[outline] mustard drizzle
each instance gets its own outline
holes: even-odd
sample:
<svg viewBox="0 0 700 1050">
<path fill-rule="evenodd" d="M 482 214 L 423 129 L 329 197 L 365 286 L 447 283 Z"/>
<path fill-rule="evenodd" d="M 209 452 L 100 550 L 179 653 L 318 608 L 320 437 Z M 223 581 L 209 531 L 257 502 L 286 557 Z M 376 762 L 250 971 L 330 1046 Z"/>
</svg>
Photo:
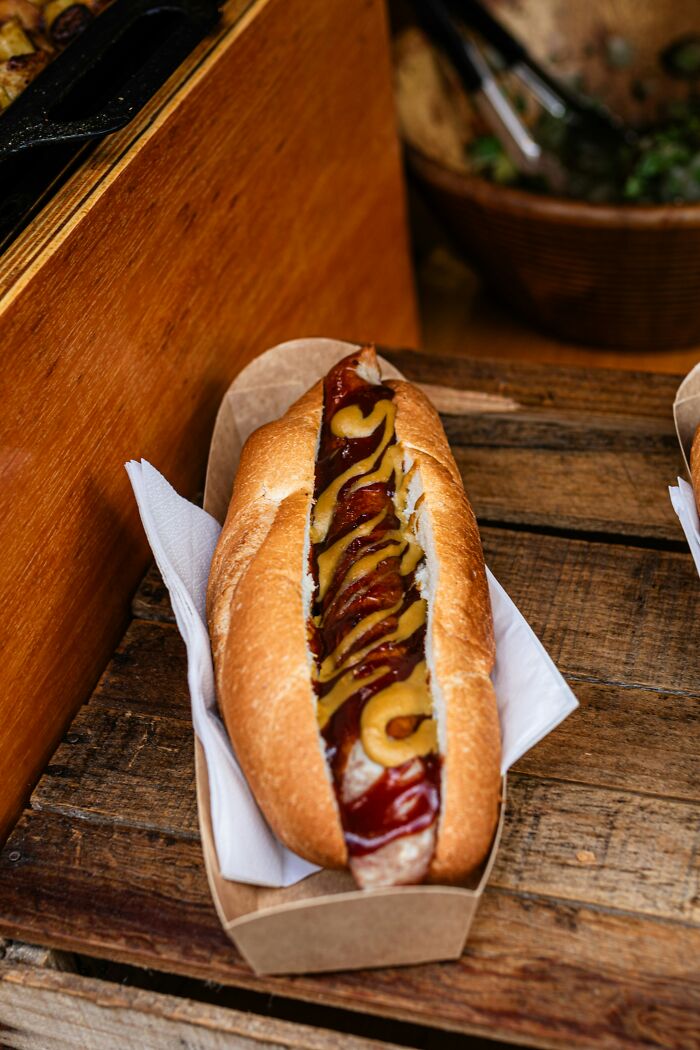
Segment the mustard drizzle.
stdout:
<svg viewBox="0 0 700 1050">
<path fill-rule="evenodd" d="M 328 533 L 338 495 L 343 486 L 350 480 L 364 474 L 372 468 L 391 440 L 394 432 L 395 406 L 391 400 L 378 401 L 369 417 L 363 417 L 358 407 L 358 413 L 349 414 L 358 406 L 351 406 L 338 412 L 333 418 L 331 427 L 336 436 L 343 436 L 351 438 L 370 436 L 376 425 L 370 430 L 366 421 L 371 420 L 377 409 L 381 409 L 381 414 L 375 418 L 384 418 L 384 432 L 377 448 L 371 455 L 355 463 L 335 479 L 331 483 L 318 498 L 312 512 L 310 535 L 311 543 L 315 544 L 323 541 Z M 366 422 L 364 427 L 356 421 L 358 416 Z M 337 431 L 333 429 L 333 424 L 337 425 Z"/>
</svg>

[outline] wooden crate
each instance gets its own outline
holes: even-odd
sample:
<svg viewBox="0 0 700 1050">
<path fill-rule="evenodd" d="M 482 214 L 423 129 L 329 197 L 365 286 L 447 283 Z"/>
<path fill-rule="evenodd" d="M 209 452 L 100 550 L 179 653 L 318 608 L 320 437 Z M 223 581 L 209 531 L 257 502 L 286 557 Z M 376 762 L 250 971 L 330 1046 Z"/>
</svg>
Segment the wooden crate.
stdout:
<svg viewBox="0 0 700 1050">
<path fill-rule="evenodd" d="M 197 828 L 191 725 L 184 650 L 162 584 L 152 571 L 135 597 L 131 624 L 91 698 L 73 722 L 0 857 L 0 933 L 91 957 L 94 975 L 152 985 L 183 975 L 182 995 L 231 1006 L 231 994 L 250 1011 L 274 1010 L 308 1023 L 408 1045 L 454 1049 L 474 1035 L 541 1047 L 695 1050 L 700 1026 L 700 981 L 697 964 L 700 939 L 700 750 L 697 729 L 700 671 L 691 633 L 700 616 L 700 581 L 667 496 L 681 461 L 671 413 L 677 377 L 572 369 L 402 353 L 390 358 L 410 378 L 423 383 L 439 409 L 481 526 L 487 562 L 544 642 L 581 702 L 581 708 L 515 765 L 509 776 L 509 803 L 500 852 L 464 953 L 456 962 L 333 974 L 272 977 L 254 975 L 222 930 L 210 899 Z"/>
<path fill-rule="evenodd" d="M 0 261 L 0 310 L 5 378 L 1 429 L 3 502 L 0 511 L 0 597 L 6 634 L 0 678 L 0 838 L 67 723 L 98 677 L 126 622 L 128 600 L 146 564 L 146 547 L 123 465 L 128 458 L 146 456 L 187 494 L 200 485 L 214 411 L 234 374 L 252 356 L 285 337 L 321 334 L 412 343 L 416 338 L 416 318 L 407 244 L 399 153 L 394 124 L 387 31 L 383 0 L 353 5 L 341 0 L 228 0 L 217 35 L 202 44 L 131 126 L 104 142 Z"/>
</svg>

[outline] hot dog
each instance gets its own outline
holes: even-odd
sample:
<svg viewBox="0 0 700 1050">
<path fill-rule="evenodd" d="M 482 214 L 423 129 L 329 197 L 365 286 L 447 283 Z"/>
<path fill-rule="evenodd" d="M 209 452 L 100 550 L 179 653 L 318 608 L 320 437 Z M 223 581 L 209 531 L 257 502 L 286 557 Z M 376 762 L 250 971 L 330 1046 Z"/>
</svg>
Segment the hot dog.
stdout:
<svg viewBox="0 0 700 1050">
<path fill-rule="evenodd" d="M 499 794 L 500 738 L 490 671 L 495 660 L 492 621 L 479 533 L 439 419 L 426 397 L 408 382 L 381 382 L 374 349 L 365 346 L 341 361 L 278 420 L 253 433 L 243 449 L 227 517 L 212 563 L 207 601 L 219 705 L 239 762 L 270 826 L 291 850 L 325 867 L 349 867 L 362 888 L 421 882 L 460 883 L 486 857 L 496 826 Z"/>
</svg>

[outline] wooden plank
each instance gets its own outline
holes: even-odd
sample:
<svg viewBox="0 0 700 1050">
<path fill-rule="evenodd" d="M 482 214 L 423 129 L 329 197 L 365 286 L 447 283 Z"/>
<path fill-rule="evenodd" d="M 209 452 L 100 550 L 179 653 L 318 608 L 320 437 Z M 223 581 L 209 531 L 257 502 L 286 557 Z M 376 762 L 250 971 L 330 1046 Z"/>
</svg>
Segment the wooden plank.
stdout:
<svg viewBox="0 0 700 1050">
<path fill-rule="evenodd" d="M 700 925 L 700 808 L 699 804 L 638 795 L 631 791 L 617 791 L 514 774 L 509 779 L 509 800 L 505 828 L 491 881 L 493 885 L 539 895 L 589 903 L 636 913 L 690 921 Z"/>
<path fill-rule="evenodd" d="M 664 418 L 542 409 L 511 408 L 505 411 L 498 409 L 502 399 L 498 396 L 426 384 L 419 384 L 441 414 L 444 428 L 451 443 L 455 446 L 548 449 L 573 452 L 639 452 L 678 456 L 678 444 L 671 416 Z"/>
<path fill-rule="evenodd" d="M 616 789 L 620 788 L 700 802 L 700 735 L 696 732 L 700 698 L 582 681 L 573 679 L 570 683 L 580 702 L 579 710 L 539 743 L 516 764 L 515 770 L 547 778 L 571 780 Z"/>
<path fill-rule="evenodd" d="M 120 824 L 94 823 L 55 813 L 26 811 L 10 836 L 0 857 L 3 904 L 0 916 L 0 930 L 27 941 L 75 950 L 105 958 L 118 958 L 163 969 L 171 969 L 176 951 L 187 957 L 191 974 L 207 976 L 207 961 L 213 954 L 236 972 L 242 964 L 220 926 L 211 902 L 199 842 Z"/>
<path fill-rule="evenodd" d="M 171 835 L 198 837 L 192 759 L 192 732 L 188 708 L 173 717 L 166 701 L 162 706 L 164 717 L 155 713 L 155 703 L 134 704 L 135 689 L 122 701 L 122 687 L 114 694 L 106 689 L 79 713 L 32 795 L 31 806 L 82 817 L 157 829 Z M 539 782 L 555 779 L 626 791 L 631 789 L 663 797 L 700 801 L 700 741 L 694 731 L 698 705 L 697 698 L 572 680 L 582 708 L 519 761 L 514 770 L 538 777 Z M 547 799 L 547 808 L 557 812 L 553 799 Z"/>
<path fill-rule="evenodd" d="M 700 933 L 696 927 L 664 921 L 490 889 L 482 902 L 465 955 L 459 962 L 366 972 L 289 978 L 254 977 L 222 933 L 209 898 L 199 847 L 193 842 L 172 840 L 143 830 L 75 822 L 52 813 L 25 814 L 10 843 L 13 861 L 3 854 L 0 870 L 5 886 L 0 929 L 6 931 L 18 925 L 44 943 L 93 955 L 311 1001 L 463 1032 L 474 1032 L 551 1046 L 642 1046 L 691 1047 L 690 1037 L 700 1022 L 700 983 L 696 963 Z M 57 875 L 57 851 L 69 859 L 68 873 Z"/>
<path fill-rule="evenodd" d="M 114 655 L 105 669 L 91 699 L 91 704 L 103 704 L 110 707 L 152 715 L 185 718 L 189 723 L 191 709 L 187 683 L 187 663 L 184 643 L 174 623 L 150 623 L 136 620 L 131 623 Z"/>
<path fill-rule="evenodd" d="M 76 969 L 75 959 L 72 954 L 41 946 L 28 944 L 18 940 L 7 940 L 0 943 L 0 957 L 3 966 L 17 966 L 47 969 L 74 973 Z"/>
<path fill-rule="evenodd" d="M 119 1047 L 137 1047 L 141 1050 L 173 1050 L 184 1047 L 190 1050 L 393 1050 L 399 1050 L 396 1045 L 321 1028 L 279 1020 L 233 1009 L 74 975 L 41 972 L 34 968 L 0 965 L 0 1035 L 7 1050 L 114 1050 Z"/>
<path fill-rule="evenodd" d="M 89 704 L 82 709 L 37 785 L 31 799 L 31 808 L 53 810 L 81 817 L 156 829 L 163 833 L 199 839 L 194 772 L 193 736 L 190 722 L 150 715 L 139 715 Z"/>
<path fill-rule="evenodd" d="M 530 527 L 547 527 L 576 532 L 618 534 L 622 537 L 652 537 L 680 544 L 685 542 L 677 517 L 671 505 L 667 488 L 683 472 L 677 446 L 671 453 L 621 452 L 599 452 L 593 455 L 585 451 L 570 452 L 546 449 L 482 448 L 453 447 L 453 451 L 476 515 L 481 522 L 523 525 Z"/>
<path fill-rule="evenodd" d="M 466 391 L 478 391 L 507 399 L 516 411 L 532 409 L 591 415 L 607 414 L 668 421 L 673 401 L 681 376 L 654 373 L 587 368 L 566 367 L 473 357 L 440 356 L 426 352 L 387 349 L 383 347 L 381 352 L 406 374 L 408 379 Z"/>
<path fill-rule="evenodd" d="M 700 668 L 693 656 L 688 627 L 700 619 L 700 588 L 691 555 L 486 528 L 482 535 L 487 563 L 543 641 L 558 668 L 566 674 L 616 683 L 700 695 Z"/>
<path fill-rule="evenodd" d="M 167 590 L 160 574 L 155 564 L 151 563 L 140 584 L 132 600 L 131 606 L 132 616 L 137 619 L 171 622 L 175 622 Z"/>
<path fill-rule="evenodd" d="M 413 342 L 417 329 L 392 96 L 385 4 L 374 0 L 352 9 L 341 0 L 259 0 L 224 38 L 76 210 L 74 201 L 50 240 L 1 299 L 5 374 L 14 377 L 2 404 L 3 502 L 0 518 L 0 599 L 9 633 L 0 673 L 0 836 L 71 718 L 93 686 L 124 628 L 129 597 L 146 564 L 147 547 L 123 464 L 131 456 L 144 456 L 159 466 L 181 492 L 194 492 L 201 482 L 212 423 L 222 394 L 242 364 L 267 347 L 300 331 L 325 331 Z M 374 279 L 367 280 L 365 247 L 371 239 Z M 144 186 L 158 188 L 144 201 Z"/>
</svg>

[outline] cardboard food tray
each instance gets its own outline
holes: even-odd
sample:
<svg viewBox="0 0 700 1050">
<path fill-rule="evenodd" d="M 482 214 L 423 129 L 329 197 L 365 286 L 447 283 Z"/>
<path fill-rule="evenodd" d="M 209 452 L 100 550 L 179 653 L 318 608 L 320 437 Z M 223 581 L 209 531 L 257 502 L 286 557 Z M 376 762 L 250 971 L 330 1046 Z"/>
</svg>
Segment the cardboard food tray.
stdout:
<svg viewBox="0 0 700 1050">
<path fill-rule="evenodd" d="M 493 866 L 501 836 L 505 806 L 505 777 L 498 825 L 489 858 L 475 874 L 472 885 L 466 888 L 425 885 L 358 891 L 349 872 L 320 871 L 285 889 L 262 888 L 227 880 L 221 874 L 212 831 L 207 767 L 202 745 L 196 740 L 195 750 L 198 809 L 204 857 L 211 892 L 222 926 L 256 973 L 304 973 L 400 965 L 457 958 L 462 953 L 478 903 Z M 286 342 L 256 359 L 231 385 L 221 404 L 212 438 L 203 507 L 222 523 L 225 517 L 242 446 L 253 429 L 278 416 L 341 358 L 357 348 L 353 345 L 323 338 Z M 380 358 L 384 378 L 403 378 L 395 368 Z"/>
<path fill-rule="evenodd" d="M 690 450 L 694 434 L 700 423 L 700 362 L 687 375 L 678 388 L 673 408 L 674 420 L 677 434 L 681 448 L 688 477 L 690 480 Z"/>
</svg>

